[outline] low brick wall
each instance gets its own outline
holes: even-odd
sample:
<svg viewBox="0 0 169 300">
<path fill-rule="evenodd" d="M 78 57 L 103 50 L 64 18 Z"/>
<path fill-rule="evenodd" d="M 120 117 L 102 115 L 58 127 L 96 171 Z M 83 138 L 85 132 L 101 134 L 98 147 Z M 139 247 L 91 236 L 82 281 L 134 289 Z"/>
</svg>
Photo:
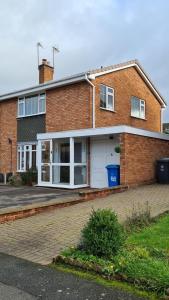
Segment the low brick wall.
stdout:
<svg viewBox="0 0 169 300">
<path fill-rule="evenodd" d="M 134 186 L 136 185 L 152 183 L 156 181 L 156 161 L 163 157 L 169 157 L 169 141 L 141 136 L 130 134 L 121 134 L 121 156 L 120 160 L 121 170 L 120 169 L 121 175 L 121 184 L 124 185 Z"/>
<path fill-rule="evenodd" d="M 96 189 L 92 190 L 92 189 L 88 191 L 83 191 L 79 192 L 79 194 L 83 199 L 88 200 L 92 200 L 92 199 L 105 197 L 111 194 L 113 194 L 126 191 L 128 188 L 128 186 L 126 185 L 124 186 L 118 186 L 110 188 Z"/>
<path fill-rule="evenodd" d="M 24 207 L 17 209 L 19 208 L 14 209 L 14 208 L 5 209 L 4 213 L 2 208 L 0 211 L 0 223 L 4 223 L 9 221 L 13 221 L 17 219 L 20 219 L 32 216 L 37 214 L 40 213 L 53 210 L 53 209 L 57 209 L 74 205 L 80 203 L 88 201 L 107 196 L 111 194 L 122 192 L 123 192 L 128 189 L 128 186 L 118 186 L 116 187 L 103 189 L 91 190 L 83 190 L 85 191 L 79 193 L 79 198 L 71 200 L 69 200 L 65 202 L 59 202 L 58 200 L 44 203 L 33 204 L 28 206 L 22 206 Z"/>
</svg>

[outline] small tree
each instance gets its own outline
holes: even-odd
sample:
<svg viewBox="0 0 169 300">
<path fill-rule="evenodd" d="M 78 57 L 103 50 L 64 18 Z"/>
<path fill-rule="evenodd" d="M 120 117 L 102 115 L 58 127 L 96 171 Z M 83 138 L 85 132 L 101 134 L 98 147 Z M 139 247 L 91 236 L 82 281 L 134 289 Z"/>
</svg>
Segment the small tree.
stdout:
<svg viewBox="0 0 169 300">
<path fill-rule="evenodd" d="M 104 209 L 102 210 L 100 209 L 96 211 L 93 210 L 87 224 L 82 231 L 82 235 L 81 244 L 84 249 L 87 253 L 101 257 L 105 257 L 109 258 L 112 256 L 117 254 L 120 249 L 123 245 L 125 240 L 125 236 L 124 231 L 122 225 L 118 223 L 117 215 L 112 211 L 108 209 Z"/>
</svg>

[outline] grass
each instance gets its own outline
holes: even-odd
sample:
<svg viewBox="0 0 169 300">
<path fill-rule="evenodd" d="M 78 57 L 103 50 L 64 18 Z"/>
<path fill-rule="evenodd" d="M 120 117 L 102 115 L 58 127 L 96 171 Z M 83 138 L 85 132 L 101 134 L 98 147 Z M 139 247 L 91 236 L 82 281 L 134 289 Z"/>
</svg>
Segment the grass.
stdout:
<svg viewBox="0 0 169 300">
<path fill-rule="evenodd" d="M 156 219 L 150 225 L 143 228 L 134 228 L 138 231 L 133 230 L 128 236 L 125 246 L 119 253 L 119 254 L 108 259 L 102 258 L 88 254 L 84 251 L 71 248 L 62 252 L 62 256 L 68 259 L 74 260 L 77 264 L 77 266 L 84 266 L 84 269 L 96 271 L 99 270 L 100 276 L 96 274 L 96 279 L 104 284 L 114 285 L 116 283 L 115 279 L 127 281 L 129 285 L 133 284 L 133 289 L 139 288 L 148 292 L 156 293 L 157 298 L 152 294 L 150 294 L 149 299 L 159 299 L 165 295 L 165 291 L 169 288 L 169 213 Z M 108 278 L 110 279 L 106 281 L 101 276 Z M 66 263 L 70 264 L 67 259 Z M 89 272 L 84 274 L 91 274 Z"/>
<path fill-rule="evenodd" d="M 128 284 L 129 283 L 115 281 L 111 280 L 107 280 L 96 274 L 88 271 L 84 271 L 67 265 L 61 264 L 56 264 L 58 265 L 52 264 L 51 263 L 50 267 L 59 271 L 60 271 L 73 274 L 81 278 L 86 280 L 90 280 L 95 282 L 108 288 L 115 288 L 121 290 L 123 290 L 127 292 L 135 295 L 139 297 L 145 298 L 151 300 L 156 300 L 159 298 L 153 293 L 149 293 L 145 291 L 142 291 L 132 285 Z"/>
<path fill-rule="evenodd" d="M 159 250 L 163 250 L 167 252 L 169 255 L 169 214 L 162 217 L 160 217 L 158 221 L 150 226 L 144 228 L 139 232 L 132 233 L 128 238 L 127 240 L 127 244 L 130 245 L 145 247 L 150 248 L 155 248 Z"/>
</svg>

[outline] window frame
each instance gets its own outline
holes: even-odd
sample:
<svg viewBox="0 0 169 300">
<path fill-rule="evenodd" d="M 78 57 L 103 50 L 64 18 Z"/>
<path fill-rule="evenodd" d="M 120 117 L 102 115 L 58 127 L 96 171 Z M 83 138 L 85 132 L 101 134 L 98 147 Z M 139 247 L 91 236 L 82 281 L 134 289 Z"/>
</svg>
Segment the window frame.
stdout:
<svg viewBox="0 0 169 300">
<path fill-rule="evenodd" d="M 46 93 L 38 93 L 40 94 L 36 94 L 28 95 L 23 97 L 19 97 L 18 100 L 18 105 L 17 118 L 20 118 L 34 116 L 44 114 L 46 113 Z M 29 97 L 32 98 L 34 97 L 38 97 L 38 112 L 36 113 L 26 114 L 26 101 Z M 42 112 L 40 112 L 40 101 L 42 100 L 41 96 L 43 96 L 44 94 L 44 111 Z M 19 105 L 22 104 L 23 104 L 23 114 L 20 114 L 19 111 Z"/>
<path fill-rule="evenodd" d="M 140 98 L 136 96 L 132 96 L 131 99 L 131 117 L 132 117 L 144 120 L 146 119 L 146 104 L 145 100 Z M 134 99 L 139 101 L 139 116 L 134 115 L 134 113 L 132 111 L 132 103 L 133 97 Z M 143 118 L 141 114 L 143 113 L 141 112 L 143 107 L 144 111 L 144 115 Z"/>
<path fill-rule="evenodd" d="M 106 110 L 114 112 L 115 110 L 114 111 L 115 105 L 115 92 L 113 87 L 108 86 L 104 84 L 100 84 L 100 109 Z M 101 86 L 104 86 L 106 89 L 106 107 L 102 107 L 101 104 Z M 112 108 L 109 108 L 108 105 L 108 97 L 109 95 L 112 96 Z M 109 92 L 108 89 L 111 89 L 112 91 L 113 92 Z"/>
<path fill-rule="evenodd" d="M 17 146 L 17 172 L 26 172 L 26 152 L 30 153 L 29 154 L 29 170 L 32 166 L 32 153 L 35 152 L 36 152 L 36 168 L 37 166 L 37 143 L 19 143 Z M 36 146 L 36 150 L 34 149 L 32 149 L 34 145 Z M 22 161 L 22 156 L 23 158 L 23 164 Z"/>
</svg>

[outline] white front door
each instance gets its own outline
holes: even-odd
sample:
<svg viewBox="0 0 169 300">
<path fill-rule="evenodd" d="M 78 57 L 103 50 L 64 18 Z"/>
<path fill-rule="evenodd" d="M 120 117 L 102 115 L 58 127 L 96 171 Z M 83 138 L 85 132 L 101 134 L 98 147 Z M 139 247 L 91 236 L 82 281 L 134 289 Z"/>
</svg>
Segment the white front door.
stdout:
<svg viewBox="0 0 169 300">
<path fill-rule="evenodd" d="M 103 138 L 101 139 L 92 139 L 91 142 L 91 169 L 90 167 L 91 173 L 91 187 L 96 188 L 101 188 L 108 187 L 107 171 L 106 166 L 110 164 L 120 164 L 120 155 L 113 150 L 118 143 L 116 139 Z"/>
</svg>

